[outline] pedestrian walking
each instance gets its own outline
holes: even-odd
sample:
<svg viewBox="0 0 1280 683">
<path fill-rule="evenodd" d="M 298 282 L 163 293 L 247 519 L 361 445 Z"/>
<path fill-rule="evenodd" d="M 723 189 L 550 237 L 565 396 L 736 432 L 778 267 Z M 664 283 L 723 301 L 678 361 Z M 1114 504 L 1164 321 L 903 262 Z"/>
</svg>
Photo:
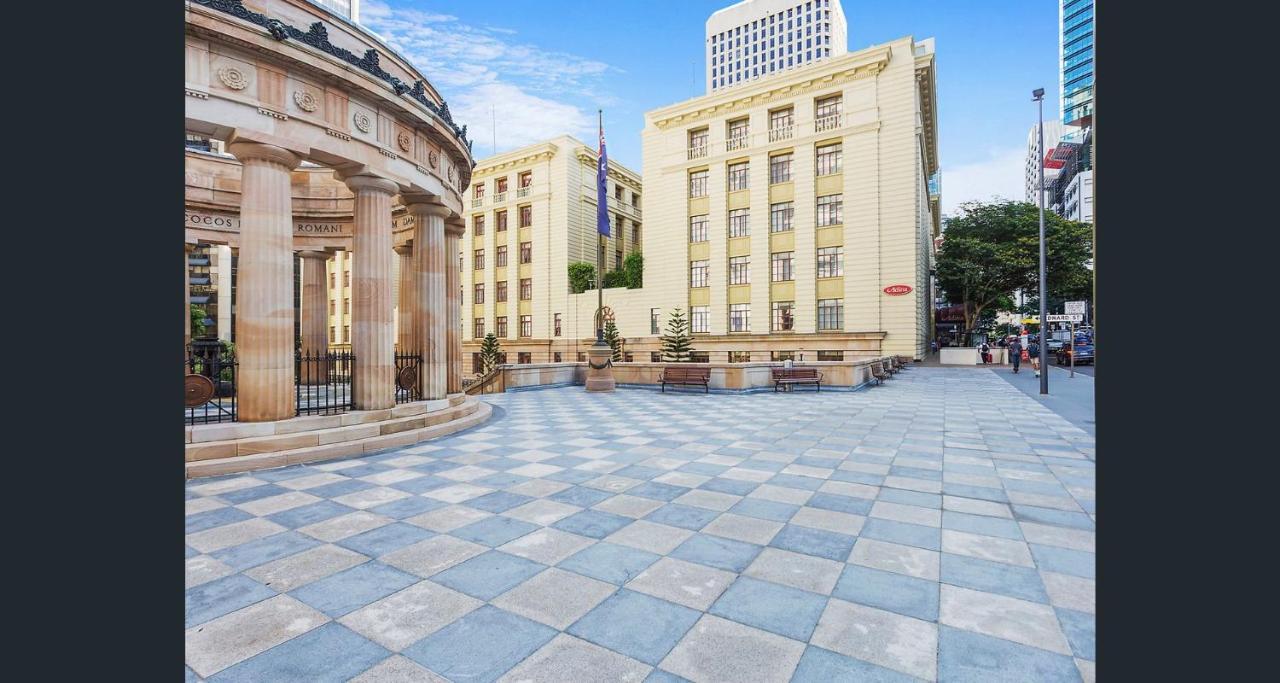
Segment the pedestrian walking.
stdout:
<svg viewBox="0 0 1280 683">
<path fill-rule="evenodd" d="M 979 348 L 983 364 L 991 364 L 992 360 L 990 351 L 990 347 L 987 342 L 984 341 Z"/>
<path fill-rule="evenodd" d="M 936 339 L 935 339 L 930 342 L 931 348 L 931 353 L 936 354 L 938 351 L 938 343 Z"/>
<path fill-rule="evenodd" d="M 1029 339 L 1027 350 L 1031 364 L 1035 372 L 1036 377 L 1040 377 L 1039 346 L 1038 337 Z"/>
<path fill-rule="evenodd" d="M 1022 348 L 1020 340 L 1017 337 L 1010 341 L 1008 347 L 1009 353 L 1013 367 L 1013 373 L 1018 374 L 1020 365 Z"/>
</svg>

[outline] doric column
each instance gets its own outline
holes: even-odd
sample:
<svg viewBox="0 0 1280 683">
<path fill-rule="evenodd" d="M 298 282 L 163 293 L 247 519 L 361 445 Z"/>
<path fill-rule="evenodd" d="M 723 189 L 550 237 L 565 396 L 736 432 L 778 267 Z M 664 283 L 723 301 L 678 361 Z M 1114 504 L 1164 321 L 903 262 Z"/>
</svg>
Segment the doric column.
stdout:
<svg viewBox="0 0 1280 683">
<path fill-rule="evenodd" d="M 415 290 L 417 270 L 413 246 L 410 242 L 393 248 L 399 259 L 399 297 L 397 304 L 399 315 L 399 324 L 397 338 L 398 352 L 402 354 L 419 353 L 415 332 L 414 313 L 416 309 Z"/>
<path fill-rule="evenodd" d="M 352 392 L 355 408 L 362 411 L 392 408 L 395 400 L 394 367 L 394 322 L 392 294 L 392 214 L 391 201 L 399 186 L 388 180 L 368 175 L 354 175 L 344 178 L 347 185 L 355 194 L 352 278 L 353 282 L 352 352 L 355 357 Z"/>
<path fill-rule="evenodd" d="M 446 322 L 447 328 L 446 339 L 448 359 L 447 390 L 448 394 L 457 394 L 462 392 L 462 363 L 460 318 L 461 294 L 460 288 L 459 255 L 461 238 L 465 232 L 465 225 L 461 218 L 455 218 L 445 223 L 446 281 Z"/>
<path fill-rule="evenodd" d="M 236 337 L 238 368 L 237 387 L 239 420 L 249 422 L 281 420 L 295 416 L 294 369 L 292 213 L 290 182 L 291 172 L 301 162 L 299 156 L 283 148 L 253 142 L 233 142 L 227 148 L 242 164 L 241 186 L 240 237 L 236 299 Z"/>
<path fill-rule="evenodd" d="M 414 216 L 414 238 L 415 260 L 418 270 L 415 284 L 418 307 L 414 320 L 417 330 L 417 338 L 423 358 L 421 381 L 424 400 L 445 399 L 448 391 L 448 304 L 446 284 L 446 271 L 450 260 L 447 255 L 444 218 L 450 214 L 449 208 L 433 202 L 433 197 L 405 197 L 408 211 Z"/>
<path fill-rule="evenodd" d="M 183 271 L 184 311 L 183 315 L 184 325 L 184 348 L 189 348 L 191 340 L 191 318 L 190 311 L 191 305 L 190 300 L 189 255 L 194 251 L 195 245 L 191 243 L 185 243 L 184 248 Z"/>
<path fill-rule="evenodd" d="M 301 334 L 301 351 L 306 356 L 317 356 L 325 354 L 328 348 L 327 317 L 328 290 L 326 272 L 329 255 L 324 252 L 304 251 L 297 254 L 302 259 Z M 325 384 L 328 380 L 328 369 L 325 361 L 308 361 L 302 365 L 303 375 L 301 382 L 311 385 Z"/>
</svg>

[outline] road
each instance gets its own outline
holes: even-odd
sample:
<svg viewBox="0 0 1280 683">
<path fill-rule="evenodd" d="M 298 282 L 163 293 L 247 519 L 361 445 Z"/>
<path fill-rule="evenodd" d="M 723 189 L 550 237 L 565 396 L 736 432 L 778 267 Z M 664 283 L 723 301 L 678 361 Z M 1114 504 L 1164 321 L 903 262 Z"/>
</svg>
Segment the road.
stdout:
<svg viewBox="0 0 1280 683">
<path fill-rule="evenodd" d="M 1077 373 L 1084 374 L 1092 377 L 1095 376 L 1095 365 L 1091 363 L 1087 365 L 1076 366 L 1075 371 Z M 1058 366 L 1055 359 L 1051 356 L 1050 357 L 1049 365 L 1056 367 L 1060 367 L 1064 370 L 1069 371 L 1071 367 L 1068 365 Z"/>
</svg>

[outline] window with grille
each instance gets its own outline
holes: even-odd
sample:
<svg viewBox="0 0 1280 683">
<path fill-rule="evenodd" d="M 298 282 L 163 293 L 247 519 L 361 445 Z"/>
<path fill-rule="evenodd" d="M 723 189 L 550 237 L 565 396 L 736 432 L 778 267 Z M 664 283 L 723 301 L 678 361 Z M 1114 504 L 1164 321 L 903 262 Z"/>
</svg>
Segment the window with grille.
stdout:
<svg viewBox="0 0 1280 683">
<path fill-rule="evenodd" d="M 750 362 L 751 358 L 751 355 L 749 351 L 728 351 L 728 362 L 733 363 L 741 363 Z"/>
<path fill-rule="evenodd" d="M 692 333 L 709 333 L 710 306 L 691 306 L 690 327 Z"/>
<path fill-rule="evenodd" d="M 506 245 L 496 246 L 496 258 L 495 267 L 505 267 L 507 264 L 507 258 L 508 248 Z"/>
<path fill-rule="evenodd" d="M 484 297 L 484 283 L 478 283 L 474 285 L 473 303 L 477 304 L 481 304 L 485 302 Z"/>
<path fill-rule="evenodd" d="M 485 217 L 481 215 L 478 215 L 473 218 L 473 235 L 477 237 L 485 235 Z"/>
<path fill-rule="evenodd" d="M 771 254 L 771 281 L 776 282 L 793 280 L 793 260 L 794 252 L 780 252 Z"/>
<path fill-rule="evenodd" d="M 553 352 L 553 362 L 558 363 L 562 362 L 562 352 Z"/>
<path fill-rule="evenodd" d="M 820 351 L 817 352 L 817 361 L 844 361 L 844 351 Z"/>
<path fill-rule="evenodd" d="M 531 352 L 518 352 L 518 364 L 531 364 Z"/>
<path fill-rule="evenodd" d="M 794 351 L 771 351 L 771 361 L 778 362 L 789 360 L 794 361 L 796 355 Z"/>
<path fill-rule="evenodd" d="M 749 256 L 739 256 L 729 258 L 729 264 L 730 284 L 750 284 L 750 261 Z"/>
<path fill-rule="evenodd" d="M 728 189 L 732 191 L 748 189 L 749 185 L 749 162 L 742 162 L 728 165 Z"/>
<path fill-rule="evenodd" d="M 818 147 L 816 151 L 817 175 L 822 176 L 840 173 L 842 162 L 842 143 L 837 143 Z"/>
<path fill-rule="evenodd" d="M 817 311 L 818 317 L 818 330 L 841 330 L 843 327 L 843 299 L 823 299 L 818 301 Z"/>
<path fill-rule="evenodd" d="M 692 243 L 708 241 L 708 215 L 698 215 L 690 217 L 690 233 L 689 241 Z"/>
<path fill-rule="evenodd" d="M 770 112 L 770 131 L 778 131 L 790 127 L 793 123 L 793 108 L 786 108 Z"/>
<path fill-rule="evenodd" d="M 473 262 L 474 269 L 479 270 L 483 270 L 485 266 L 484 259 L 485 261 L 484 249 L 478 249 L 474 251 Z"/>
<path fill-rule="evenodd" d="M 708 170 L 690 172 L 689 177 L 689 197 L 694 198 L 708 196 Z"/>
<path fill-rule="evenodd" d="M 485 197 L 485 185 L 483 182 L 475 183 L 474 194 L 474 198 L 479 199 Z"/>
<path fill-rule="evenodd" d="M 520 337 L 532 337 L 532 315 L 521 315 L 519 322 L 520 327 L 519 332 Z"/>
<path fill-rule="evenodd" d="M 791 181 L 792 179 L 792 166 L 793 154 L 791 153 L 777 155 L 770 157 L 770 183 L 774 184 Z"/>
<path fill-rule="evenodd" d="M 689 355 L 689 362 L 694 363 L 709 363 L 709 352 L 703 351 L 702 352 L 696 351 L 691 351 Z"/>
<path fill-rule="evenodd" d="M 709 135 L 709 131 L 706 127 L 701 129 L 689 132 L 689 149 L 698 149 L 705 148 L 708 143 Z"/>
<path fill-rule="evenodd" d="M 531 226 L 532 222 L 532 207 L 527 205 L 519 207 L 519 227 L 522 228 Z"/>
<path fill-rule="evenodd" d="M 655 335 L 660 334 L 660 309 L 656 308 L 651 308 L 650 324 L 651 330 L 651 334 Z"/>
<path fill-rule="evenodd" d="M 506 177 L 502 177 L 495 180 L 495 193 L 505 193 L 508 188 L 508 180 Z"/>
<path fill-rule="evenodd" d="M 519 244 L 520 252 L 520 263 L 523 264 L 531 263 L 532 255 L 531 242 L 523 242 Z"/>
<path fill-rule="evenodd" d="M 843 275 L 843 249 L 841 246 L 820 248 L 817 251 L 817 278 L 838 277 Z"/>
<path fill-rule="evenodd" d="M 519 187 L 523 188 L 531 186 L 532 182 L 532 172 L 524 172 L 519 175 Z"/>
<path fill-rule="evenodd" d="M 792 331 L 794 328 L 794 302 L 790 301 L 776 301 L 771 304 L 772 312 L 772 331 Z"/>
<path fill-rule="evenodd" d="M 553 336 L 562 336 L 562 313 L 555 313 L 553 320 Z M 559 354 L 558 352 L 556 362 L 559 362 Z"/>
<path fill-rule="evenodd" d="M 793 219 L 794 209 L 793 202 L 787 202 L 775 203 L 770 206 L 770 232 L 778 232 L 791 231 L 793 228 Z"/>
<path fill-rule="evenodd" d="M 650 362 L 657 363 L 662 362 L 662 357 L 661 352 L 652 351 L 654 352 L 650 352 Z"/>
<path fill-rule="evenodd" d="M 520 300 L 530 300 L 532 297 L 532 278 L 522 278 L 519 283 L 519 292 Z"/>
<path fill-rule="evenodd" d="M 750 232 L 749 227 L 749 209 L 735 209 L 729 211 L 729 237 L 742 237 L 749 236 Z"/>
<path fill-rule="evenodd" d="M 495 302 L 506 302 L 508 299 L 508 281 L 499 281 L 496 283 Z"/>
<path fill-rule="evenodd" d="M 731 304 L 729 314 L 729 332 L 748 332 L 750 329 L 750 304 Z"/>
<path fill-rule="evenodd" d="M 742 118 L 728 123 L 727 136 L 728 140 L 744 140 L 749 134 L 749 118 Z"/>
<path fill-rule="evenodd" d="M 495 333 L 497 337 L 504 338 L 507 336 L 507 320 L 506 316 L 496 316 Z"/>
<path fill-rule="evenodd" d="M 837 225 L 842 223 L 842 194 L 822 196 L 817 198 L 817 226 L 821 226 Z"/>
<path fill-rule="evenodd" d="M 485 335 L 485 322 L 484 318 L 474 318 L 473 323 L 473 338 L 482 339 Z"/>
<path fill-rule="evenodd" d="M 707 287 L 709 283 L 709 260 L 699 260 L 690 263 L 690 287 Z"/>
<path fill-rule="evenodd" d="M 503 232 L 507 230 L 507 211 L 502 211 L 496 212 L 496 232 Z"/>
</svg>

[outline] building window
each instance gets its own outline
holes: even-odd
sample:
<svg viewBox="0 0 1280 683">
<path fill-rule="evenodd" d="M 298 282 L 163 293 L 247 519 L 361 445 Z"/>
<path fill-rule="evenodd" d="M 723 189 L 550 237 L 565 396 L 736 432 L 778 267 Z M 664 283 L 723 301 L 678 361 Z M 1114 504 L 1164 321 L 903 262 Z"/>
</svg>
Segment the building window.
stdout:
<svg viewBox="0 0 1280 683">
<path fill-rule="evenodd" d="M 505 245 L 496 246 L 496 258 L 495 267 L 505 267 L 507 264 L 507 257 L 508 247 Z"/>
<path fill-rule="evenodd" d="M 562 335 L 562 313 L 554 313 L 553 320 L 553 336 L 558 337 Z M 559 356 L 558 352 L 556 355 Z"/>
<path fill-rule="evenodd" d="M 531 300 L 532 296 L 532 278 L 524 278 L 519 280 L 519 294 L 520 300 Z"/>
<path fill-rule="evenodd" d="M 819 350 L 817 353 L 817 361 L 844 361 L 844 351 L 825 351 Z"/>
<path fill-rule="evenodd" d="M 351 339 L 350 332 L 350 326 L 345 324 L 343 328 L 344 332 L 344 343 L 350 343 Z"/>
<path fill-rule="evenodd" d="M 708 241 L 708 216 L 704 214 L 690 217 L 690 236 L 689 241 L 692 243 Z"/>
<path fill-rule="evenodd" d="M 615 251 L 615 270 L 622 270 L 623 255 L 622 251 L 620 249 Z"/>
<path fill-rule="evenodd" d="M 531 364 L 531 352 L 518 352 L 518 364 Z"/>
<path fill-rule="evenodd" d="M 485 235 L 485 217 L 482 215 L 473 216 L 473 235 L 478 237 Z"/>
<path fill-rule="evenodd" d="M 505 232 L 507 229 L 507 211 L 502 211 L 496 212 L 496 224 L 497 222 L 496 231 L 499 232 Z"/>
<path fill-rule="evenodd" d="M 749 188 L 749 162 L 742 162 L 728 165 L 728 189 L 731 191 L 744 190 Z"/>
<path fill-rule="evenodd" d="M 476 283 L 474 287 L 473 304 L 481 304 L 485 303 L 484 296 L 484 283 Z"/>
<path fill-rule="evenodd" d="M 484 259 L 484 249 L 478 249 L 474 251 L 473 262 L 475 270 L 483 270 L 485 266 Z"/>
<path fill-rule="evenodd" d="M 816 154 L 817 169 L 816 172 L 818 176 L 837 174 L 841 172 L 842 158 L 842 143 L 833 144 L 817 147 Z"/>
<path fill-rule="evenodd" d="M 818 330 L 843 330 L 843 299 L 823 299 L 818 301 L 817 311 L 818 315 L 818 322 L 817 326 Z"/>
<path fill-rule="evenodd" d="M 839 277 L 843 275 L 843 249 L 841 246 L 820 248 L 817 251 L 817 278 Z"/>
<path fill-rule="evenodd" d="M 518 227 L 523 228 L 532 226 L 532 207 L 528 205 L 519 207 L 519 223 Z"/>
<path fill-rule="evenodd" d="M 692 159 L 706 155 L 709 136 L 709 132 L 707 128 L 703 128 L 698 130 L 689 131 L 688 138 L 689 155 Z"/>
<path fill-rule="evenodd" d="M 744 303 L 740 304 L 731 304 L 729 315 L 729 332 L 748 332 L 750 329 L 750 304 Z"/>
<path fill-rule="evenodd" d="M 733 363 L 743 363 L 750 362 L 751 358 L 751 353 L 748 351 L 728 351 L 728 362 Z"/>
<path fill-rule="evenodd" d="M 701 287 L 707 287 L 709 280 L 709 260 L 700 260 L 690 262 L 690 287 L 696 288 Z"/>
<path fill-rule="evenodd" d="M 336 315 L 336 300 L 329 300 L 329 315 Z"/>
<path fill-rule="evenodd" d="M 793 228 L 793 219 L 794 209 L 793 202 L 788 201 L 770 205 L 770 232 L 778 232 L 791 231 Z"/>
<path fill-rule="evenodd" d="M 838 225 L 842 223 L 842 194 L 822 196 L 817 198 L 817 226 L 821 227 L 832 225 Z"/>
<path fill-rule="evenodd" d="M 532 182 L 532 172 L 527 171 L 519 174 L 518 179 L 519 188 L 526 188 L 531 186 Z"/>
<path fill-rule="evenodd" d="M 692 333 L 709 333 L 710 306 L 702 305 L 704 306 L 691 306 L 690 327 Z"/>
<path fill-rule="evenodd" d="M 519 258 L 521 264 L 526 264 L 531 263 L 532 257 L 532 253 L 531 242 L 523 242 L 519 244 L 520 252 Z"/>
<path fill-rule="evenodd" d="M 508 299 L 508 282 L 504 280 L 499 280 L 496 284 L 495 302 L 506 302 Z"/>
<path fill-rule="evenodd" d="M 336 273 L 329 273 L 329 285 L 331 289 L 336 288 Z"/>
<path fill-rule="evenodd" d="M 770 157 L 770 183 L 774 184 L 791 181 L 792 179 L 792 167 L 793 153 L 786 153 Z"/>
<path fill-rule="evenodd" d="M 634 362 L 634 356 L 632 352 L 623 352 L 623 358 L 622 362 L 628 362 L 626 363 Z"/>
<path fill-rule="evenodd" d="M 660 309 L 656 308 L 651 308 L 650 322 L 651 334 L 655 335 L 660 334 Z"/>
<path fill-rule="evenodd" d="M 790 301 L 776 301 L 772 303 L 772 331 L 792 331 L 794 328 L 794 302 Z"/>
<path fill-rule="evenodd" d="M 727 132 L 728 150 L 739 149 L 746 146 L 747 140 L 749 133 L 749 119 L 744 117 L 733 121 L 728 122 Z"/>
<path fill-rule="evenodd" d="M 705 351 L 690 351 L 689 358 L 691 363 L 702 363 L 704 364 L 709 363 L 709 352 Z"/>
<path fill-rule="evenodd" d="M 503 338 L 507 337 L 507 316 L 497 316 L 496 318 L 495 333 L 497 337 Z"/>
<path fill-rule="evenodd" d="M 841 112 L 842 100 L 841 94 L 815 100 L 815 129 L 819 132 L 839 127 L 839 116 Z"/>
<path fill-rule="evenodd" d="M 485 185 L 482 181 L 475 184 L 474 191 L 474 195 L 473 195 L 475 199 L 482 199 L 485 195 Z"/>
<path fill-rule="evenodd" d="M 749 236 L 750 232 L 749 225 L 749 209 L 734 209 L 729 211 L 729 237 L 744 237 Z"/>
<path fill-rule="evenodd" d="M 336 343 L 336 326 L 329 326 L 329 343 Z"/>
<path fill-rule="evenodd" d="M 553 352 L 553 362 L 558 363 L 562 362 L 562 352 Z"/>
<path fill-rule="evenodd" d="M 532 337 L 532 315 L 521 315 L 519 321 L 520 326 L 519 333 L 520 337 Z"/>
<path fill-rule="evenodd" d="M 778 252 L 771 254 L 771 281 L 777 282 L 782 281 L 790 281 L 794 279 L 793 274 L 793 258 L 794 252 Z"/>
<path fill-rule="evenodd" d="M 351 313 L 351 302 L 350 298 L 344 298 L 343 307 L 343 315 Z"/>
<path fill-rule="evenodd" d="M 689 175 L 689 197 L 695 198 L 708 196 L 708 170 L 693 171 Z"/>
<path fill-rule="evenodd" d="M 650 362 L 654 363 L 658 363 L 662 362 L 661 352 L 653 351 L 650 354 Z"/>
<path fill-rule="evenodd" d="M 770 112 L 769 117 L 770 141 L 785 139 L 791 137 L 791 128 L 793 124 L 793 108 L 788 107 Z"/>
<path fill-rule="evenodd" d="M 730 285 L 750 284 L 750 261 L 749 256 L 738 256 L 729 258 Z"/>
<path fill-rule="evenodd" d="M 585 362 L 586 358 L 586 356 L 585 352 L 578 352 L 576 358 L 578 363 L 579 362 Z"/>
<path fill-rule="evenodd" d="M 795 351 L 771 351 L 771 361 L 778 362 L 789 360 L 795 361 Z"/>
<path fill-rule="evenodd" d="M 631 233 L 631 240 L 633 251 L 640 241 L 640 225 L 633 223 Z"/>
<path fill-rule="evenodd" d="M 479 375 L 483 373 L 484 370 L 482 357 L 480 353 L 472 353 L 472 370 L 473 374 Z"/>
<path fill-rule="evenodd" d="M 351 287 L 351 273 L 349 269 L 344 271 L 344 287 Z"/>
<path fill-rule="evenodd" d="M 640 207 L 640 195 L 633 191 L 631 198 L 631 205 L 634 207 Z"/>
<path fill-rule="evenodd" d="M 495 194 L 501 194 L 506 192 L 508 188 L 508 180 L 506 176 L 495 179 Z"/>
<path fill-rule="evenodd" d="M 619 185 L 615 185 L 614 198 L 620 203 L 622 203 L 624 196 L 624 188 Z"/>
<path fill-rule="evenodd" d="M 484 318 L 474 318 L 473 323 L 473 338 L 482 339 L 485 335 L 485 322 Z"/>
</svg>

